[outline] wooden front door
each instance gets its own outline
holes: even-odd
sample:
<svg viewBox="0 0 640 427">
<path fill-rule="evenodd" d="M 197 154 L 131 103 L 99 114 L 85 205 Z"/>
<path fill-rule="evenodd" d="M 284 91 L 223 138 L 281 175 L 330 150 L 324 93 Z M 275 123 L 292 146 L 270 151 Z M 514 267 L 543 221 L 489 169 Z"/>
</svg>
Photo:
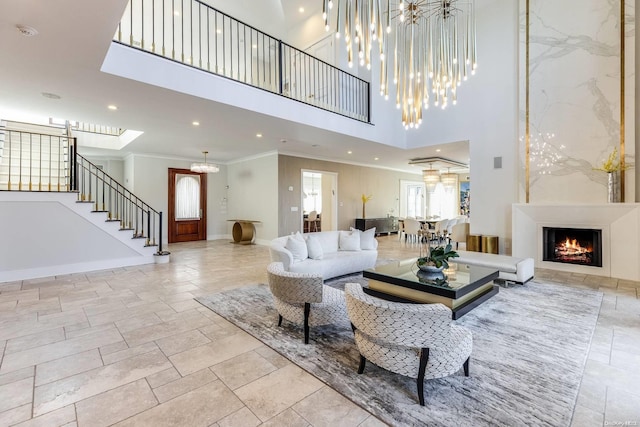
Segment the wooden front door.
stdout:
<svg viewBox="0 0 640 427">
<path fill-rule="evenodd" d="M 168 242 L 172 243 L 202 240 L 206 240 L 206 214 L 207 174 L 192 172 L 186 169 L 177 169 L 169 168 L 168 197 Z"/>
</svg>

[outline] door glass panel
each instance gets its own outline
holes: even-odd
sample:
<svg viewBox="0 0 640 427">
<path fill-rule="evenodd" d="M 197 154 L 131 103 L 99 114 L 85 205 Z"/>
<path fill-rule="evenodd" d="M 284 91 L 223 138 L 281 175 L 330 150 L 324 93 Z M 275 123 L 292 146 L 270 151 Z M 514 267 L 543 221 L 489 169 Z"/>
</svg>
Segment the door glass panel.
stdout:
<svg viewBox="0 0 640 427">
<path fill-rule="evenodd" d="M 303 209 L 304 213 L 308 213 L 315 210 L 319 215 L 322 211 L 322 173 L 303 172 Z"/>
<path fill-rule="evenodd" d="M 200 175 L 194 175 L 176 174 L 175 197 L 175 220 L 189 220 L 200 219 Z"/>
</svg>

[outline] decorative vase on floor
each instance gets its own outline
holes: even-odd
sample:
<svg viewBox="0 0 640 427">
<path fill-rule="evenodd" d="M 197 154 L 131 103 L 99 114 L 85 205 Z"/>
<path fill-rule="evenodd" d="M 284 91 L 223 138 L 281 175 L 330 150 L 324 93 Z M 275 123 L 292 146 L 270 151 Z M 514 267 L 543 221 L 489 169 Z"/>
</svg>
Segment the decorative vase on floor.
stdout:
<svg viewBox="0 0 640 427">
<path fill-rule="evenodd" d="M 619 185 L 618 172 L 607 172 L 608 182 L 608 187 L 607 185 L 608 193 L 608 203 L 616 203 L 620 202 L 620 189 Z"/>
</svg>

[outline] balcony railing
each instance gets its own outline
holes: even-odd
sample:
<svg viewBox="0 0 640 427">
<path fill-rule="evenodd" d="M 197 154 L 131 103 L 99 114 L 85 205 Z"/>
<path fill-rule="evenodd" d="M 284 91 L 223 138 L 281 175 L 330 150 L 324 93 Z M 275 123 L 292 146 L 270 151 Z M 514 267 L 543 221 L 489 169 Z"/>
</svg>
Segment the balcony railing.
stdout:
<svg viewBox="0 0 640 427">
<path fill-rule="evenodd" d="M 365 122 L 370 122 L 369 83 L 337 68 L 196 0 L 130 0 L 115 36 L 117 42 L 176 61 L 329 111 Z"/>
</svg>

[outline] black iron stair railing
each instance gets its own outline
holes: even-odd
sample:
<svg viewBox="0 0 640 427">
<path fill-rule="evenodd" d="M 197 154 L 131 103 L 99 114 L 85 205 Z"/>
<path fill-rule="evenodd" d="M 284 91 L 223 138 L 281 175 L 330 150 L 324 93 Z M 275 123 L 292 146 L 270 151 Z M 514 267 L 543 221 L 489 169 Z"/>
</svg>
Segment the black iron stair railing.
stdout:
<svg viewBox="0 0 640 427">
<path fill-rule="evenodd" d="M 158 246 L 157 255 L 164 255 L 162 242 L 163 214 L 143 201 L 95 164 L 76 152 L 76 139 L 72 137 L 41 134 L 21 131 L 3 130 L 3 139 L 0 154 L 0 190 L 13 191 L 72 192 L 78 193 L 78 203 L 94 203 L 94 212 L 106 212 L 108 221 L 120 221 L 120 229 L 133 231 L 133 238 L 145 238 L 145 246 Z"/>
<path fill-rule="evenodd" d="M 120 230 L 133 230 L 133 238 L 146 238 L 145 246 L 158 246 L 158 253 L 163 253 L 162 244 L 162 212 L 158 212 L 127 189 L 99 167 L 76 152 L 75 157 L 75 165 L 76 173 L 75 182 L 78 193 L 78 202 L 94 203 L 94 212 L 106 212 L 108 221 L 116 221 L 120 223 Z"/>
<path fill-rule="evenodd" d="M 370 86 L 368 82 L 327 63 L 281 41 L 198 0 L 130 0 L 114 37 L 116 42 L 255 87 L 366 123 L 370 123 Z"/>
</svg>

